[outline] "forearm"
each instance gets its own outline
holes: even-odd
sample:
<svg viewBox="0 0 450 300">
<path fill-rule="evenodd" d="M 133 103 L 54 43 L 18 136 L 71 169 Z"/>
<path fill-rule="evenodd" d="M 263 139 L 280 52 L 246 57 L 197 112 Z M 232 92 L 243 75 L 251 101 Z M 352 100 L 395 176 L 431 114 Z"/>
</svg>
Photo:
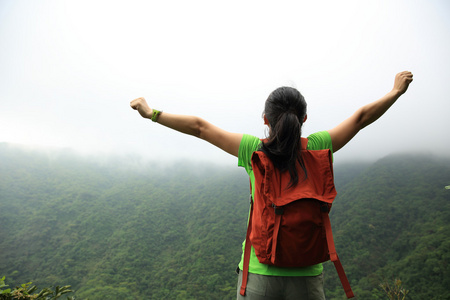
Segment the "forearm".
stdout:
<svg viewBox="0 0 450 300">
<path fill-rule="evenodd" d="M 157 122 L 162 125 L 182 133 L 188 134 L 204 140 L 228 153 L 237 157 L 242 134 L 228 132 L 214 125 L 199 117 L 193 116 L 172 114 L 164 112 L 159 115 L 156 121 Z"/>
<path fill-rule="evenodd" d="M 243 135 L 238 133 L 234 133 L 226 131 L 208 122 L 201 118 L 195 116 L 171 114 L 164 112 L 160 112 L 149 107 L 147 103 L 143 97 L 133 99 L 130 103 L 131 108 L 138 111 L 141 116 L 145 118 L 182 133 L 188 134 L 202 139 L 234 156 L 238 156 L 239 146 Z"/>
<path fill-rule="evenodd" d="M 157 123 L 177 131 L 197 137 L 201 138 L 202 128 L 204 127 L 205 121 L 198 117 L 194 116 L 173 114 L 164 112 L 159 115 L 157 119 Z"/>
<path fill-rule="evenodd" d="M 206 122 L 202 119 L 194 116 L 172 114 L 164 112 L 160 112 L 149 107 L 149 106 L 143 97 L 134 99 L 130 102 L 130 106 L 134 109 L 137 110 L 142 117 L 159 123 L 162 125 L 180 132 L 198 137 L 201 137 L 202 130 L 205 126 Z"/>
<path fill-rule="evenodd" d="M 369 125 L 381 117 L 397 100 L 401 95 L 400 91 L 393 90 L 381 98 L 360 108 L 356 113 L 358 117 L 359 130 Z"/>
<path fill-rule="evenodd" d="M 407 71 L 396 74 L 396 76 L 393 89 L 383 97 L 358 109 L 354 114 L 332 129 L 328 131 L 332 140 L 333 146 L 333 151 L 336 152 L 343 147 L 362 129 L 380 118 L 397 100 L 403 93 L 405 93 L 410 83 L 413 79 L 412 73 Z"/>
</svg>

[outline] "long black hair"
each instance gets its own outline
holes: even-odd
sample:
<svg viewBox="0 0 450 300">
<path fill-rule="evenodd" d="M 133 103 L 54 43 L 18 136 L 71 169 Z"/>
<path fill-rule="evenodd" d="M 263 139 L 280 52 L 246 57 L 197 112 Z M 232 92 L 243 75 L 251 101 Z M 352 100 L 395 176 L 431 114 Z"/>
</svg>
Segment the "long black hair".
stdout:
<svg viewBox="0 0 450 300">
<path fill-rule="evenodd" d="M 269 135 L 266 141 L 262 143 L 261 149 L 271 160 L 276 168 L 282 172 L 289 171 L 291 178 L 288 188 L 294 186 L 299 182 L 299 175 L 296 167 L 297 161 L 300 165 L 306 179 L 307 173 L 301 155 L 301 131 L 306 112 L 307 105 L 305 99 L 297 89 L 289 87 L 280 87 L 271 93 L 265 103 L 264 114 L 268 121 L 270 128 Z"/>
</svg>

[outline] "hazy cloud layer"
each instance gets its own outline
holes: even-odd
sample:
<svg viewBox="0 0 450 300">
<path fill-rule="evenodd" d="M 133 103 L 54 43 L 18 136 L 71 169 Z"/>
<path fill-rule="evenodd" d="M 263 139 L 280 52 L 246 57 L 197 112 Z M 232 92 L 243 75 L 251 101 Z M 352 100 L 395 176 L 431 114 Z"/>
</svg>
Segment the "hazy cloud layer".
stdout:
<svg viewBox="0 0 450 300">
<path fill-rule="evenodd" d="M 450 144 L 449 134 L 450 90 L 448 71 L 450 67 L 450 4 L 445 1 L 283 1 L 22 1 L 2 0 L 0 4 L 0 142 L 73 148 L 82 152 L 136 154 L 160 160 L 187 157 L 237 163 L 235 159 L 202 141 L 176 133 L 141 118 L 129 108 L 129 101 L 142 95 L 156 108 L 169 112 L 198 115 L 227 130 L 264 136 L 264 128 L 261 117 L 264 101 L 271 91 L 281 85 L 293 85 L 303 93 L 308 102 L 308 119 L 304 129 L 305 134 L 332 128 L 361 106 L 382 96 L 390 90 L 396 73 L 405 70 L 413 71 L 415 77 L 410 89 L 380 121 L 365 129 L 345 148 L 335 155 L 338 160 L 377 158 L 399 151 L 415 151 L 447 154 Z"/>
</svg>

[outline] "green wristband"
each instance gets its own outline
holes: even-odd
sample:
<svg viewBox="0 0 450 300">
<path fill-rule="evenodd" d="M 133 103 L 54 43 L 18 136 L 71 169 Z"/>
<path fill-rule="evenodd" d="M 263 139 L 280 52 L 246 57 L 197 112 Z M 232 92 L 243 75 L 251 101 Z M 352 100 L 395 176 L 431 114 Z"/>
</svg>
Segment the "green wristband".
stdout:
<svg viewBox="0 0 450 300">
<path fill-rule="evenodd" d="M 163 112 L 155 109 L 153 109 L 153 114 L 151 118 L 152 121 L 155 122 L 156 122 L 159 116 L 159 115 Z"/>
</svg>

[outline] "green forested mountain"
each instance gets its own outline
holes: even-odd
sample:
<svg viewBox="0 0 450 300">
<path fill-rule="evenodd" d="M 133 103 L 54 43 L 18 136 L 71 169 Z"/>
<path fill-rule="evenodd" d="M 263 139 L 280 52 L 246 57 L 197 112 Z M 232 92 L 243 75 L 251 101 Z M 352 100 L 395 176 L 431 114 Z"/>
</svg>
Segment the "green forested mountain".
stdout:
<svg viewBox="0 0 450 300">
<path fill-rule="evenodd" d="M 338 252 L 357 294 L 362 299 L 386 299 L 374 291 L 380 281 L 386 280 L 390 281 L 399 277 L 410 292 L 408 299 L 450 299 L 450 192 L 443 187 L 450 181 L 450 161 L 446 159 L 439 159 L 425 155 L 402 155 L 390 156 L 380 160 L 363 171 L 356 177 L 339 188 L 340 192 L 332 212 L 331 219 L 334 226 L 334 235 Z M 336 168 L 336 177 L 339 177 L 339 168 Z"/>
<path fill-rule="evenodd" d="M 0 143 L 0 277 L 4 275 L 9 286 L 31 281 L 38 286 L 71 285 L 78 299 L 234 299 L 237 276 L 233 274 L 241 254 L 241 244 L 245 235 L 248 206 L 248 181 L 244 169 L 181 162 L 166 166 L 157 162 L 145 162 L 131 157 L 96 160 L 62 152 L 56 153 L 31 152 Z M 353 288 L 360 299 L 388 299 L 377 286 L 384 280 L 401 279 L 405 288 L 409 290 L 408 299 L 449 299 L 450 273 L 450 191 L 443 188 L 450 183 L 450 161 L 426 156 L 397 155 L 387 157 L 373 164 L 344 164 L 335 166 L 338 197 L 333 207 L 331 217 L 337 249 Z M 331 263 L 325 263 L 327 299 L 346 299 Z"/>
</svg>

